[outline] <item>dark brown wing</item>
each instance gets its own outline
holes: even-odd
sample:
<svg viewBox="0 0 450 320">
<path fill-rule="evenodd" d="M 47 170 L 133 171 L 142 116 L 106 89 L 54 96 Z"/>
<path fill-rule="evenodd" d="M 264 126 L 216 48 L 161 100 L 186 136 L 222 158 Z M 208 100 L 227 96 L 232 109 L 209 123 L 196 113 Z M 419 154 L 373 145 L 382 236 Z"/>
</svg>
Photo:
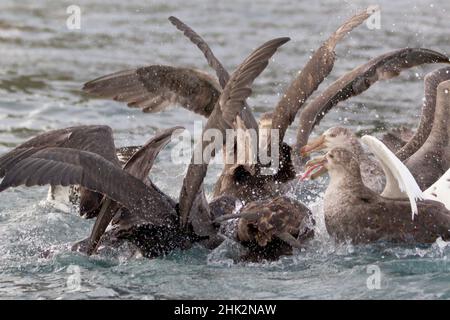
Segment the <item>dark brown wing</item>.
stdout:
<svg viewBox="0 0 450 320">
<path fill-rule="evenodd" d="M 391 228 L 393 234 L 398 234 L 398 237 L 404 241 L 409 241 L 413 240 L 419 243 L 434 243 L 438 237 L 442 237 L 447 242 L 450 237 L 450 213 L 442 203 L 430 200 L 418 201 L 418 214 L 414 216 L 414 220 L 411 219 L 411 210 L 409 201 L 394 200 L 381 198 L 376 205 L 380 208 L 377 213 L 381 213 L 385 223 L 388 222 L 386 228 Z"/>
<path fill-rule="evenodd" d="M 236 120 L 236 116 L 241 109 L 243 104 L 251 93 L 251 85 L 256 77 L 265 69 L 268 64 L 268 61 L 280 46 L 290 40 L 290 38 L 284 37 L 282 38 L 278 38 L 267 42 L 258 48 L 248 57 L 243 62 L 232 75 L 229 81 L 223 91 L 219 99 L 219 107 L 224 119 L 230 127 L 233 127 Z"/>
<path fill-rule="evenodd" d="M 183 22 L 176 17 L 172 16 L 168 19 L 178 30 L 182 31 L 187 38 L 199 48 L 204 55 L 207 61 L 209 66 L 214 69 L 219 80 L 221 87 L 224 88 L 230 77 L 229 73 L 223 66 L 221 62 L 217 59 L 209 46 L 203 38 L 199 35 L 191 28 Z"/>
<path fill-rule="evenodd" d="M 304 108 L 300 114 L 300 121 L 299 130 L 297 136 L 297 151 L 305 145 L 312 130 L 332 107 L 341 102 L 353 96 L 358 95 L 367 90 L 372 85 L 380 80 L 389 79 L 398 76 L 402 70 L 428 63 L 449 63 L 449 59 L 444 55 L 435 51 L 421 48 L 407 48 L 393 51 L 382 55 L 369 61 L 341 77 L 332 84 L 315 99 Z"/>
<path fill-rule="evenodd" d="M 162 225 L 168 222 L 168 213 L 174 212 L 172 207 L 154 190 L 148 187 L 145 183 L 131 175 L 99 155 L 89 152 L 65 148 L 48 148 L 38 152 L 31 156 L 22 160 L 9 170 L 0 185 L 0 192 L 8 188 L 23 185 L 27 186 L 46 185 L 60 185 L 65 186 L 77 184 L 92 191 L 100 193 L 117 202 L 135 214 L 145 214 L 148 221 L 156 225 Z"/>
<path fill-rule="evenodd" d="M 233 128 L 237 117 L 245 105 L 245 101 L 251 94 L 251 85 L 258 75 L 264 70 L 268 63 L 268 61 L 280 46 L 289 41 L 289 38 L 279 38 L 267 42 L 258 48 L 249 56 L 243 62 L 232 75 L 221 95 L 218 102 L 215 107 L 205 126 L 205 131 L 211 128 L 220 129 L 223 133 L 226 128 Z M 206 174 L 209 159 L 203 159 L 201 164 L 196 164 L 194 155 L 183 182 L 180 197 L 180 212 L 182 225 L 186 226 L 188 220 L 188 216 L 194 200 Z M 203 142 L 196 145 L 196 150 L 203 151 L 208 144 Z"/>
<path fill-rule="evenodd" d="M 124 166 L 124 171 L 144 182 L 150 188 L 157 192 L 161 198 L 166 200 L 173 209 L 176 205 L 168 196 L 163 193 L 147 179 L 150 171 L 158 154 L 170 141 L 176 131 L 183 130 L 185 129 L 182 127 L 175 127 L 164 130 L 153 137 L 136 152 L 133 155 Z M 99 242 L 107 227 L 116 213 L 120 206 L 117 202 L 111 201 L 109 198 L 103 205 L 94 225 L 88 242 L 87 253 L 92 254 L 95 250 Z M 142 212 L 135 212 L 133 219 L 135 220 L 141 216 Z M 143 218 L 139 221 L 145 221 Z"/>
<path fill-rule="evenodd" d="M 9 152 L 0 157 L 0 177 L 4 177 L 5 173 L 21 160 L 45 148 L 52 147 L 57 147 L 70 148 L 92 152 L 97 154 L 114 163 L 118 163 L 114 143 L 112 131 L 110 127 L 106 126 L 79 126 L 49 131 L 41 134 L 21 144 Z"/>
<path fill-rule="evenodd" d="M 170 22 L 176 26 L 179 30 L 183 32 L 185 36 L 189 38 L 201 51 L 205 56 L 210 67 L 214 69 L 219 80 L 220 86 L 224 89 L 230 77 L 229 74 L 220 61 L 217 59 L 209 46 L 200 35 L 199 35 L 191 28 L 183 22 L 177 18 L 172 16 L 173 17 L 169 17 Z M 247 104 L 242 110 L 240 115 L 243 121 L 243 123 L 247 129 L 254 129 L 257 133 L 258 125 L 256 119 L 255 119 L 251 109 Z"/>
<path fill-rule="evenodd" d="M 424 100 L 421 117 L 418 128 L 413 136 L 395 155 L 401 160 L 404 161 L 416 152 L 424 143 L 427 139 L 431 131 L 434 120 L 436 105 L 437 87 L 442 82 L 450 79 L 450 67 L 446 67 L 434 71 L 426 75 L 424 82 Z"/>
<path fill-rule="evenodd" d="M 220 87 L 216 80 L 209 75 L 198 70 L 159 65 L 153 65 L 130 70 L 121 71 L 101 77 L 86 83 L 83 88 L 84 91 L 94 96 L 107 99 L 112 99 L 127 103 L 129 107 L 141 108 L 145 112 L 154 113 L 163 110 L 170 105 L 179 104 L 183 107 L 189 110 L 207 117 L 211 112 L 220 94 Z"/>
<path fill-rule="evenodd" d="M 299 110 L 311 94 L 315 91 L 325 78 L 331 71 L 334 65 L 335 58 L 335 54 L 334 50 L 337 43 L 348 33 L 360 24 L 370 16 L 367 9 L 355 15 L 348 20 L 328 38 L 314 54 L 285 92 L 278 104 L 273 114 L 272 129 L 279 129 L 280 144 L 282 142 L 288 126 L 292 124 Z"/>
<path fill-rule="evenodd" d="M 20 161 L 46 148 L 53 147 L 69 148 L 87 151 L 97 154 L 114 164 L 120 166 L 116 154 L 112 130 L 107 126 L 92 125 L 94 126 L 81 126 L 73 127 L 46 132 L 35 137 L 20 145 L 0 158 L 0 177 L 2 177 L 15 165 Z M 102 196 L 81 188 L 80 193 L 80 215 L 90 218 L 97 215 Z"/>
</svg>

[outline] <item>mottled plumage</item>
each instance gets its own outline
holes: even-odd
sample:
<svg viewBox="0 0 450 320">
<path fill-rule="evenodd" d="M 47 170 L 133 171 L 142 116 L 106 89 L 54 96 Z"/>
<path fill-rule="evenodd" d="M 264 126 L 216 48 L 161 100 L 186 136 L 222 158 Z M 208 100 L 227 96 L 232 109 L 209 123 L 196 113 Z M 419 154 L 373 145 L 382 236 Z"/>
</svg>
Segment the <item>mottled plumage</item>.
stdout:
<svg viewBox="0 0 450 320">
<path fill-rule="evenodd" d="M 315 222 L 309 209 L 301 203 L 291 198 L 284 196 L 279 196 L 270 199 L 254 201 L 249 203 L 241 208 L 239 212 L 231 215 L 223 215 L 221 220 L 228 220 L 222 223 L 220 231 L 230 238 L 242 244 L 246 249 L 245 253 L 239 258 L 242 260 L 248 261 L 277 260 L 282 256 L 292 254 L 292 248 L 302 249 L 306 247 L 309 240 L 313 238 Z"/>
<path fill-rule="evenodd" d="M 418 214 L 412 221 L 410 201 L 401 199 L 387 199 L 365 187 L 362 182 L 358 163 L 352 154 L 348 150 L 336 148 L 327 153 L 325 165 L 330 175 L 330 183 L 326 191 L 324 199 L 324 211 L 327 230 L 334 238 L 341 241 L 350 240 L 354 243 L 367 243 L 382 240 L 391 242 L 410 243 L 432 243 L 439 237 L 450 240 L 450 213 L 442 203 L 428 200 L 418 202 Z"/>
</svg>

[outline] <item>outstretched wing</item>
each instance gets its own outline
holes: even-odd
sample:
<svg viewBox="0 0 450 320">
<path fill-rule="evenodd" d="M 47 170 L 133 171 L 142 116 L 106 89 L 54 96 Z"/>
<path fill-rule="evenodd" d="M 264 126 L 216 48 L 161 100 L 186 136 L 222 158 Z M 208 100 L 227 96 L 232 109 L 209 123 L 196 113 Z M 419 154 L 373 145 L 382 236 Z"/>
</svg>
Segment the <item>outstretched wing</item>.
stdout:
<svg viewBox="0 0 450 320">
<path fill-rule="evenodd" d="M 212 114 L 209 118 L 205 127 L 205 130 L 212 128 L 233 128 L 236 118 L 244 106 L 246 100 L 251 94 L 251 85 L 258 75 L 264 70 L 268 63 L 268 61 L 280 46 L 289 41 L 289 38 L 278 38 L 267 42 L 255 50 L 244 61 L 231 76 L 219 99 Z M 185 226 L 188 220 L 188 216 L 194 200 L 206 174 L 208 163 L 208 159 L 202 159 L 202 163 L 196 164 L 194 155 L 189 166 L 181 191 L 180 198 L 180 212 L 182 225 Z M 203 153 L 207 144 L 203 142 L 197 144 L 195 152 L 199 150 Z"/>
<path fill-rule="evenodd" d="M 221 87 L 224 88 L 230 77 L 228 72 L 223 66 L 221 62 L 217 59 L 209 46 L 203 38 L 199 35 L 191 28 L 183 22 L 176 17 L 172 16 L 168 19 L 178 30 L 182 31 L 187 38 L 199 48 L 204 55 L 207 61 L 209 66 L 214 69 L 219 80 Z"/>
<path fill-rule="evenodd" d="M 116 154 L 111 127 L 94 125 L 95 126 L 79 126 L 49 131 L 41 134 L 21 144 L 9 152 L 0 157 L 0 177 L 4 177 L 5 173 L 21 160 L 32 155 L 37 152 L 45 148 L 54 147 L 70 148 L 87 151 L 97 154 L 114 163 L 119 163 Z"/>
<path fill-rule="evenodd" d="M 120 166 L 116 153 L 112 131 L 110 127 L 106 126 L 92 125 L 94 126 L 79 126 L 49 131 L 35 137 L 18 146 L 0 158 L 0 177 L 2 177 L 13 167 L 20 161 L 29 157 L 43 149 L 51 147 L 55 147 L 68 148 L 87 151 L 97 154 L 114 164 Z M 80 215 L 90 218 L 96 215 L 102 196 L 81 188 L 80 193 Z"/>
<path fill-rule="evenodd" d="M 147 179 L 150 171 L 158 154 L 170 141 L 176 132 L 185 129 L 179 126 L 164 130 L 153 137 L 136 152 L 133 155 L 124 166 L 124 171 L 145 183 L 150 188 L 157 192 L 161 198 L 161 200 L 165 199 L 169 203 L 171 207 L 175 207 L 175 203 L 166 195 L 159 190 L 151 181 Z M 87 251 L 88 255 L 94 252 L 101 238 L 112 219 L 120 207 L 117 202 L 111 201 L 111 199 L 107 199 L 103 205 L 92 229 L 88 244 Z M 145 215 L 141 217 L 143 212 L 139 211 L 140 212 L 134 212 L 133 217 L 134 221 L 145 221 Z"/>
<path fill-rule="evenodd" d="M 215 56 L 211 49 L 204 39 L 199 35 L 191 28 L 183 22 L 177 18 L 172 16 L 173 17 L 169 17 L 170 22 L 176 26 L 179 30 L 183 32 L 185 36 L 189 38 L 201 51 L 205 56 L 210 67 L 214 69 L 219 80 L 220 86 L 224 89 L 230 77 L 229 74 L 222 64 Z M 257 122 L 249 106 L 246 105 L 242 110 L 240 115 L 246 128 L 251 129 L 257 130 L 258 126 Z"/>
<path fill-rule="evenodd" d="M 86 83 L 83 87 L 83 91 L 100 98 L 111 99 L 127 103 L 129 107 L 141 108 L 144 112 L 153 113 L 162 111 L 171 105 L 178 104 L 189 110 L 207 117 L 212 111 L 221 91 L 220 87 L 216 80 L 206 73 L 193 69 L 159 65 L 153 65 L 134 69 L 121 71 L 101 77 Z"/>
<path fill-rule="evenodd" d="M 168 222 L 167 212 L 174 211 L 165 200 L 161 199 L 160 194 L 135 177 L 131 175 L 99 155 L 89 152 L 65 148 L 47 148 L 36 153 L 29 157 L 22 160 L 9 170 L 0 185 L 0 192 L 8 188 L 23 185 L 27 186 L 58 185 L 66 186 L 76 184 L 92 191 L 100 193 L 117 202 L 132 212 L 138 214 L 146 213 L 149 221 L 157 225 L 162 225 Z"/>
<path fill-rule="evenodd" d="M 380 162 L 386 177 L 386 187 L 382 194 L 382 196 L 389 198 L 397 198 L 408 197 L 410 201 L 412 213 L 412 217 L 414 220 L 414 215 L 418 213 L 416 200 L 422 200 L 424 196 L 412 174 L 406 166 L 396 157 L 394 153 L 387 148 L 383 143 L 373 136 L 365 135 L 361 139 L 369 148 L 371 152 L 375 155 Z"/>
<path fill-rule="evenodd" d="M 444 175 L 429 188 L 423 192 L 425 199 L 433 200 L 438 201 L 444 204 L 449 211 L 450 209 L 450 168 Z"/>
<path fill-rule="evenodd" d="M 280 142 L 283 141 L 285 133 L 288 127 L 294 120 L 298 111 L 309 97 L 318 87 L 331 71 L 334 65 L 335 58 L 335 54 L 334 50 L 336 45 L 345 35 L 358 26 L 371 15 L 367 9 L 350 18 L 333 33 L 321 46 L 313 55 L 306 65 L 294 80 L 285 92 L 278 104 L 273 114 L 272 129 L 279 129 Z"/>
<path fill-rule="evenodd" d="M 297 150 L 306 145 L 309 136 L 314 126 L 318 124 L 328 111 L 334 106 L 340 102 L 352 97 L 360 94 L 365 91 L 378 81 L 392 78 L 398 76 L 402 70 L 429 63 L 449 63 L 449 57 L 435 51 L 421 48 L 406 48 L 389 52 L 371 60 L 365 64 L 360 66 L 338 79 L 332 84 L 321 94 L 304 108 L 300 114 L 300 121 L 299 130 L 297 136 Z"/>
</svg>

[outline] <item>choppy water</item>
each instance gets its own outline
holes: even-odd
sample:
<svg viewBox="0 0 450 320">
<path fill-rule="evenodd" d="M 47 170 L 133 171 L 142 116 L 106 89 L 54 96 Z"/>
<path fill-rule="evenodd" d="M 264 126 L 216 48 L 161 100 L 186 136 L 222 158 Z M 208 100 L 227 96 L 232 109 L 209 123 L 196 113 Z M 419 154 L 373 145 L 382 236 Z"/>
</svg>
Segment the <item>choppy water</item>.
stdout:
<svg viewBox="0 0 450 320">
<path fill-rule="evenodd" d="M 381 4 L 381 30 L 369 30 L 363 26 L 354 31 L 338 48 L 338 60 L 328 83 L 343 73 L 377 55 L 396 48 L 422 46 L 450 54 L 449 27 L 450 1 L 418 1 L 287 1 L 194 1 L 117 1 L 84 0 L 74 1 L 25 1 L 1 0 L 0 5 L 0 154 L 32 136 L 46 130 L 81 124 L 107 124 L 113 128 L 118 146 L 142 143 L 158 129 L 178 125 L 189 127 L 200 117 L 178 109 L 155 115 L 143 114 L 114 102 L 90 99 L 79 92 L 82 83 L 104 74 L 135 66 L 160 63 L 208 69 L 202 55 L 166 20 L 169 15 L 179 16 L 205 37 L 230 71 L 256 46 L 275 36 L 290 36 L 293 40 L 283 47 L 255 84 L 254 94 L 249 101 L 257 114 L 270 110 L 289 81 L 306 61 L 312 50 L 352 12 L 370 4 Z M 450 249 L 440 242 L 430 247 L 410 248 L 377 245 L 357 247 L 347 245 L 337 246 L 328 238 L 321 219 L 320 198 L 314 206 L 319 221 L 317 238 L 310 249 L 273 263 L 257 264 L 234 264 L 230 262 L 231 249 L 225 245 L 212 252 L 197 248 L 184 252 L 176 252 L 164 259 L 149 260 L 129 257 L 122 251 L 113 251 L 89 258 L 69 251 L 71 243 L 87 236 L 92 223 L 53 208 L 44 202 L 46 188 L 19 188 L 0 193 L 0 298 L 198 298 L 450 298 Z M 406 71 L 399 78 L 376 85 L 361 96 L 341 105 L 328 115 L 316 132 L 339 123 L 357 130 L 367 129 L 379 131 L 397 125 L 416 126 L 422 95 L 422 78 L 433 66 Z M 185 168 L 169 164 L 170 147 L 160 157 L 152 174 L 154 181 L 172 196 L 177 197 Z M 81 31 L 71 31 L 66 28 L 66 7 L 74 2 L 82 8 Z M 371 291 L 367 285 L 368 271 L 377 266 L 381 273 L 381 289 Z M 210 169 L 207 181 L 210 189 L 221 168 Z M 82 288 L 75 292 L 71 283 L 79 272 Z M 294 125 L 287 138 L 293 139 Z"/>
</svg>

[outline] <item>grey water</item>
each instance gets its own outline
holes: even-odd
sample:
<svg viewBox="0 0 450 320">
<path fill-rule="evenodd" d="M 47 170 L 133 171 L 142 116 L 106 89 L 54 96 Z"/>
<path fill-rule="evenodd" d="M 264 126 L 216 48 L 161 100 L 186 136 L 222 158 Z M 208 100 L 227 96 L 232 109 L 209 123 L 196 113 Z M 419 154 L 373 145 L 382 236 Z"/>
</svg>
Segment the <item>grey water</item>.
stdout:
<svg viewBox="0 0 450 320">
<path fill-rule="evenodd" d="M 369 5 L 377 4 L 381 6 L 380 28 L 370 29 L 363 24 L 338 45 L 336 66 L 321 89 L 346 72 L 380 54 L 402 47 L 424 47 L 450 54 L 450 1 L 369 0 L 359 1 L 243 1 L 162 1 L 130 0 L 24 1 L 0 0 L 0 155 L 33 136 L 47 130 L 82 124 L 106 124 L 113 128 L 117 146 L 141 144 L 159 129 L 181 124 L 190 130 L 200 117 L 178 108 L 158 114 L 145 114 L 116 102 L 93 99 L 81 93 L 81 84 L 99 76 L 124 69 L 153 64 L 164 64 L 193 67 L 211 72 L 201 53 L 166 20 L 171 15 L 177 16 L 189 24 L 206 39 L 230 72 L 257 46 L 274 37 L 289 36 L 293 39 L 276 53 L 268 67 L 256 81 L 249 103 L 257 116 L 273 108 L 285 88 L 308 59 L 314 49 L 350 15 Z M 450 247 L 443 240 L 424 247 L 401 247 L 384 244 L 361 246 L 335 244 L 327 235 L 321 211 L 321 192 L 324 181 L 313 184 L 296 188 L 293 195 L 311 206 L 318 222 L 316 236 L 310 248 L 275 262 L 251 263 L 233 263 L 233 244 L 227 242 L 212 252 L 198 247 L 153 260 L 129 256 L 127 249 L 106 250 L 90 258 L 70 251 L 71 244 L 88 236 L 92 222 L 78 217 L 75 209 L 61 211 L 45 201 L 47 189 L 42 187 L 10 189 L 0 194 L 0 299 L 60 299 L 105 298 L 168 299 L 174 298 L 273 299 L 446 299 L 450 298 Z M 318 134 L 331 126 L 343 125 L 359 132 L 365 130 L 377 134 L 400 125 L 413 128 L 417 125 L 423 94 L 423 77 L 437 66 L 424 66 L 403 72 L 398 78 L 378 83 L 362 95 L 340 104 L 328 114 L 313 134 Z M 186 166 L 170 163 L 170 145 L 161 154 L 151 174 L 153 181 L 174 198 L 178 196 Z M 68 30 L 66 8 L 73 4 L 81 8 L 80 30 Z M 209 191 L 220 171 L 220 165 L 209 169 L 206 183 Z M 297 127 L 294 123 L 286 140 L 292 143 Z"/>
</svg>

